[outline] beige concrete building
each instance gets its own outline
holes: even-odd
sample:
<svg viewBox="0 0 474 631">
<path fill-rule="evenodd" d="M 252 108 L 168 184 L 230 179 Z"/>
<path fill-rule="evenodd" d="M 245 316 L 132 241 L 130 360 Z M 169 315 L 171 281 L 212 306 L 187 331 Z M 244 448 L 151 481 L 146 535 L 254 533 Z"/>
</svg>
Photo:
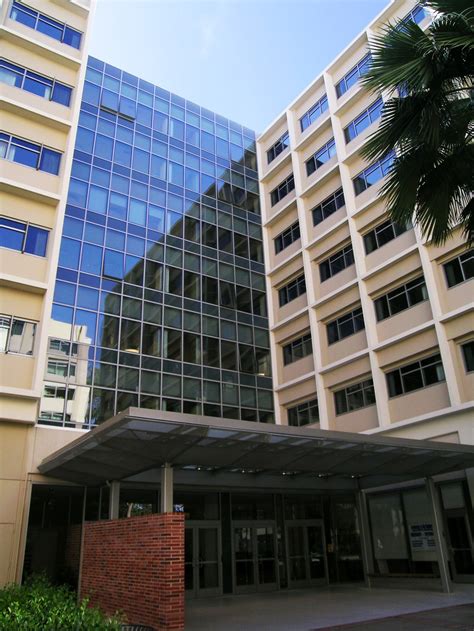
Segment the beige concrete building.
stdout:
<svg viewBox="0 0 474 631">
<path fill-rule="evenodd" d="M 209 560 L 209 583 L 193 575 L 185 588 L 195 596 L 308 586 L 400 572 L 400 558 L 407 573 L 424 573 L 429 562 L 429 575 L 449 583 L 439 534 L 437 543 L 412 554 L 405 539 L 392 557 L 378 554 L 376 570 L 365 562 L 361 550 L 372 547 L 362 491 L 385 484 L 385 454 L 405 447 L 390 439 L 332 436 L 336 442 L 326 454 L 320 432 L 309 436 L 323 453 L 297 472 L 284 465 L 300 458 L 298 430 L 258 427 L 255 454 L 238 466 L 220 457 L 225 446 L 200 456 L 209 467 L 196 467 L 195 454 L 171 461 L 169 444 L 160 452 L 129 443 L 132 469 L 120 469 L 120 449 L 73 461 L 71 471 L 52 465 L 54 454 L 78 436 L 93 442 L 83 430 L 114 415 L 112 387 L 103 375 L 103 411 L 94 418 L 88 362 L 93 339 L 85 326 L 50 319 L 86 62 L 87 36 L 92 10 L 88 0 L 11 0 L 2 4 L 0 23 L 2 54 L 0 161 L 2 224 L 9 245 L 0 249 L 0 584 L 21 580 L 23 570 L 55 572 L 72 528 L 86 519 L 116 518 L 124 507 L 138 505 L 156 513 L 163 474 L 169 482 L 175 465 L 179 501 L 193 517 L 186 527 L 193 540 L 191 575 L 202 561 L 197 544 L 201 527 L 225 553 Z M 261 136 L 257 144 L 260 178 L 276 419 L 279 425 L 311 425 L 315 428 L 474 444 L 473 410 L 474 362 L 472 257 L 457 234 L 442 248 L 430 247 L 412 227 L 391 225 L 377 196 L 387 162 L 370 166 L 359 156 L 362 145 L 377 123 L 381 105 L 379 98 L 364 91 L 359 84 L 372 34 L 390 18 L 407 15 L 424 26 L 429 21 L 414 2 L 395 0 Z M 415 525 L 429 521 L 435 502 L 431 479 L 424 491 L 425 478 L 448 472 L 453 478 L 440 478 L 446 519 L 459 519 L 459 507 L 469 545 L 459 551 L 460 571 L 462 580 L 471 580 L 473 552 L 468 516 L 474 492 L 473 477 L 459 470 L 471 466 L 472 448 L 450 445 L 405 444 L 412 455 L 397 471 L 401 481 L 418 479 L 415 495 L 407 488 L 407 513 Z M 164 423 L 176 423 L 175 441 L 187 445 L 186 423 L 199 435 L 233 426 L 245 445 L 253 426 L 228 415 L 216 422 L 212 404 L 190 417 L 191 407 L 163 407 L 142 394 L 166 395 L 165 385 L 154 376 L 152 390 L 143 388 L 138 412 L 137 388 L 121 400 L 117 394 L 117 413 L 129 406 L 137 417 L 153 422 L 153 432 Z M 92 58 L 83 94 L 85 104 L 131 122 L 130 111 L 102 98 L 121 71 Z M 383 517 L 391 507 L 396 535 L 402 498 L 371 497 L 374 540 L 387 530 Z M 257 538 L 265 516 L 269 574 L 258 578 Z M 254 174 L 247 196 L 257 207 L 255 158 L 252 139 L 244 162 Z M 163 108 L 163 90 L 144 81 L 141 105 L 155 101 Z M 324 537 L 336 532 L 339 512 L 341 533 L 351 533 L 349 550 Z M 138 79 L 124 72 L 123 103 L 129 106 Z M 232 546 L 240 540 L 243 548 L 253 540 L 253 557 L 243 563 Z M 369 445 L 374 459 L 348 470 L 345 460 L 357 460 Z M 271 419 L 271 386 L 266 384 L 269 401 L 264 398 L 259 421 Z M 276 544 L 277 520 L 289 546 L 286 557 Z M 230 344 L 226 340 L 215 353 L 218 367 Z M 263 287 L 254 283 L 252 297 L 265 302 Z M 140 341 L 120 349 L 140 356 Z M 261 318 L 258 345 L 268 352 Z M 110 315 L 127 317 L 125 300 Z M 174 504 L 164 492 L 160 502 L 166 511 Z M 140 478 L 144 459 L 153 468 Z M 257 420 L 257 411 L 250 410 L 244 420 Z M 209 372 L 209 393 L 214 386 L 215 372 Z M 423 448 L 430 457 L 413 462 Z M 231 492 L 235 494 L 235 510 L 231 520 Z M 248 234 L 260 235 L 255 220 Z M 83 128 L 82 144 L 93 133 Z M 281 438 L 291 444 L 286 457 Z M 228 533 L 221 542 L 221 520 Z M 228 398 L 237 390 L 226 383 Z M 316 574 L 308 561 L 318 559 Z M 241 330 L 253 337 L 250 325 Z M 177 382 L 172 374 L 166 387 Z M 337 460 L 337 475 L 330 472 Z M 221 366 L 236 371 L 234 364 Z"/>
<path fill-rule="evenodd" d="M 474 444 L 473 299 L 472 256 L 457 232 L 442 248 L 427 244 L 416 227 L 392 225 L 378 194 L 391 159 L 370 165 L 360 154 L 366 140 L 377 127 L 383 102 L 391 95 L 369 93 L 358 80 L 368 61 L 370 41 L 384 23 L 405 17 L 426 27 L 431 16 L 413 1 L 392 2 L 258 138 L 258 151 L 275 396 L 276 423 L 294 425 L 310 424 L 323 429 L 370 433 L 468 443 Z"/>
<path fill-rule="evenodd" d="M 27 3 L 3 2 L 0 15 L 0 43 L 2 50 L 0 94 L 2 129 L 0 140 L 0 182 L 2 231 L 7 234 L 8 246 L 0 249 L 0 440 L 1 444 L 0 487 L 0 585 L 21 577 L 22 553 L 20 543 L 24 515 L 27 510 L 32 479 L 26 473 L 36 471 L 36 464 L 53 448 L 71 440 L 71 431 L 57 432 L 43 427 L 39 436 L 36 426 L 39 401 L 42 395 L 48 340 L 47 327 L 50 315 L 66 199 L 77 127 L 86 57 L 87 32 L 91 11 L 91 0 L 28 0 Z"/>
</svg>

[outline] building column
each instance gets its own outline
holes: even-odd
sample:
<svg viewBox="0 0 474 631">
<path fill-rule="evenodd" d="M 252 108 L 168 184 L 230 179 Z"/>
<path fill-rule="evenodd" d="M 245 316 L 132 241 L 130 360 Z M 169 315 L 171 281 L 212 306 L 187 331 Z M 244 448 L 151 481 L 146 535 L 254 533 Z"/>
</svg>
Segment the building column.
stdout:
<svg viewBox="0 0 474 631">
<path fill-rule="evenodd" d="M 426 479 L 426 486 L 427 494 L 431 504 L 433 519 L 433 532 L 436 546 L 442 589 L 445 593 L 451 593 L 453 590 L 450 576 L 448 560 L 449 558 L 444 533 L 442 515 L 442 511 L 438 492 L 433 479 L 430 477 Z"/>
<path fill-rule="evenodd" d="M 165 463 L 162 467 L 161 472 L 161 492 L 160 511 L 163 515 L 163 513 L 173 513 L 173 468 L 169 463 Z"/>
<path fill-rule="evenodd" d="M 375 572 L 371 539 L 370 534 L 369 520 L 367 502 L 367 496 L 363 491 L 359 491 L 356 496 L 358 515 L 359 513 L 359 521 L 363 567 L 365 583 L 367 587 L 371 587 L 371 577 Z"/>
<path fill-rule="evenodd" d="M 111 481 L 109 484 L 109 520 L 118 519 L 119 517 L 119 511 L 120 489 L 120 481 Z"/>
</svg>

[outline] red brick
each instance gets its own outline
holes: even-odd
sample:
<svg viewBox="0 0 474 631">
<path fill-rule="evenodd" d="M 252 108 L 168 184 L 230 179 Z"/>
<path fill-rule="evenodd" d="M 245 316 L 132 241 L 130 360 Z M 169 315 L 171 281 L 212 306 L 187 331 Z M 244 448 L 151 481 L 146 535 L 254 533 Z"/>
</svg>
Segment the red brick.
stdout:
<svg viewBox="0 0 474 631">
<path fill-rule="evenodd" d="M 90 596 L 92 606 L 98 606 L 109 615 L 122 610 L 130 623 L 150 626 L 159 631 L 181 631 L 184 627 L 184 514 L 167 514 L 136 517 L 125 519 L 85 523 L 80 588 L 81 597 Z"/>
</svg>

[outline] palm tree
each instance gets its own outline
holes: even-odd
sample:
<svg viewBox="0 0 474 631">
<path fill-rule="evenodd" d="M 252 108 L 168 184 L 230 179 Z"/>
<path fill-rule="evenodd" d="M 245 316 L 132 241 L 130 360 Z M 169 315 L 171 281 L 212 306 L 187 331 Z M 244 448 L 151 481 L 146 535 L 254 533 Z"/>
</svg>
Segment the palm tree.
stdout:
<svg viewBox="0 0 474 631">
<path fill-rule="evenodd" d="M 461 228 L 464 237 L 469 243 L 474 243 L 474 115 L 474 8 L 471 0 L 427 0 L 421 3 L 436 12 L 433 20 L 425 31 L 412 21 L 386 25 L 371 44 L 372 62 L 363 80 L 366 87 L 377 92 L 385 91 L 389 96 L 384 108 L 379 128 L 369 139 L 363 155 L 370 160 L 377 160 L 396 148 L 396 156 L 381 192 L 386 201 L 391 218 L 398 223 L 405 223 L 412 218 L 420 227 L 424 237 L 436 244 L 442 244 L 457 225 Z"/>
</svg>

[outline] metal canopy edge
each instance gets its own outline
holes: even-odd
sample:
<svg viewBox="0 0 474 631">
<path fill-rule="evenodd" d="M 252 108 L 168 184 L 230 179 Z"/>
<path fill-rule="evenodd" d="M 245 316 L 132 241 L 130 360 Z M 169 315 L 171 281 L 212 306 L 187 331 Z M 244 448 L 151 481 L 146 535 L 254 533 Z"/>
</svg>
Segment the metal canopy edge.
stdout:
<svg viewBox="0 0 474 631">
<path fill-rule="evenodd" d="M 77 483 L 96 485 L 109 480 L 122 480 L 161 467 L 165 462 L 180 468 L 202 467 L 216 471 L 236 471 L 297 476 L 338 477 L 352 480 L 362 478 L 362 487 L 433 476 L 474 467 L 474 446 L 315 429 L 308 427 L 293 427 L 136 408 L 128 408 L 44 459 L 38 468 L 41 473 Z"/>
</svg>

